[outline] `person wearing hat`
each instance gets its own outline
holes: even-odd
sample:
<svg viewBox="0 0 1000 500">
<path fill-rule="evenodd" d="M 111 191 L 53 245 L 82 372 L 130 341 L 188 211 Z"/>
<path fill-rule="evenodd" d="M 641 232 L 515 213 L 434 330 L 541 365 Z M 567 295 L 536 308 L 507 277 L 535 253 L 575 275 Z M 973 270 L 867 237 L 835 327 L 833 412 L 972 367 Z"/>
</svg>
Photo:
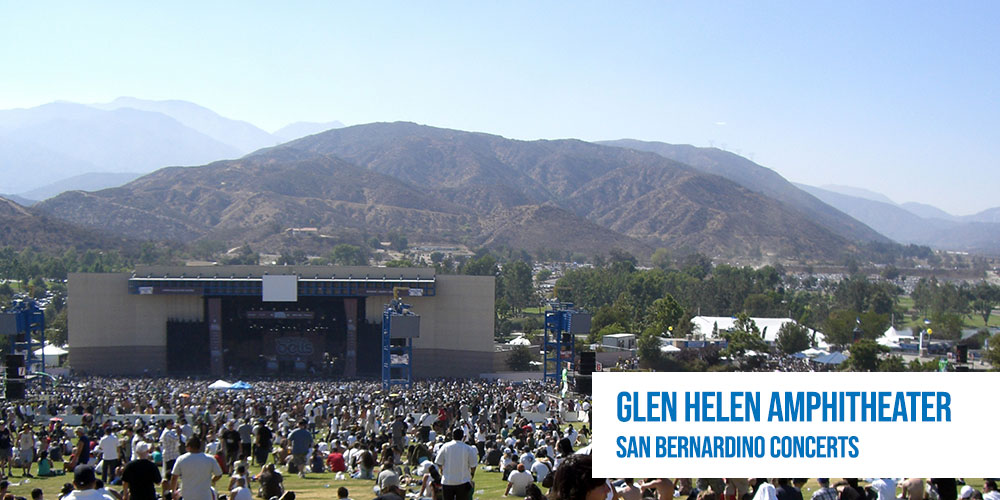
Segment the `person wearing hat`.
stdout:
<svg viewBox="0 0 1000 500">
<path fill-rule="evenodd" d="M 976 490 L 972 486 L 968 485 L 964 485 L 961 489 L 959 495 L 959 499 L 964 500 L 970 500 L 975 497 Z"/>
<path fill-rule="evenodd" d="M 405 500 L 405 493 L 400 489 L 399 482 L 399 476 L 394 474 L 382 478 L 380 473 L 380 482 L 379 489 L 380 495 L 374 500 Z"/>
<path fill-rule="evenodd" d="M 73 482 L 74 490 L 62 498 L 65 500 L 115 500 L 114 498 L 96 489 L 97 478 L 96 473 L 93 467 L 88 465 L 78 465 L 74 470 L 74 477 Z"/>
<path fill-rule="evenodd" d="M 149 445 L 143 441 L 136 444 L 135 451 L 136 458 L 125 465 L 122 477 L 122 500 L 156 500 L 156 486 L 160 484 L 162 477 L 159 469 L 149 458 Z"/>
</svg>

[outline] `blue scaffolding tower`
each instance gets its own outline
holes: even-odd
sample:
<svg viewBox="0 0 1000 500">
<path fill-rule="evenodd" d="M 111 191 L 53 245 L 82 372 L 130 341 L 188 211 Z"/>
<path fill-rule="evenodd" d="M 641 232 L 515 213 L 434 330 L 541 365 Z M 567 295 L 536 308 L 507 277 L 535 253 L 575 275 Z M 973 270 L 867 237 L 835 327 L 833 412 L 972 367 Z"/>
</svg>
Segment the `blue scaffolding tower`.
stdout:
<svg viewBox="0 0 1000 500">
<path fill-rule="evenodd" d="M 575 359 L 575 335 L 579 333 L 589 333 L 591 321 L 591 315 L 585 311 L 576 310 L 573 303 L 555 303 L 550 305 L 551 309 L 545 312 L 543 354 L 543 379 L 547 382 L 552 381 L 561 382 L 563 370 L 567 369 L 565 363 L 572 363 Z"/>
<path fill-rule="evenodd" d="M 10 394 L 7 385 L 8 381 L 24 385 L 28 374 L 35 373 L 44 373 L 45 366 L 44 345 L 44 336 L 45 324 L 44 311 L 38 308 L 33 300 L 19 300 L 14 302 L 10 310 L 0 313 L 0 335 L 5 335 L 9 337 L 8 357 L 5 361 L 4 395 Z M 41 352 L 40 356 L 35 355 L 36 350 Z"/>
<path fill-rule="evenodd" d="M 403 303 L 398 297 L 398 288 L 394 293 L 394 299 L 387 304 L 383 312 L 382 325 L 382 388 L 387 391 L 391 389 L 393 385 L 401 385 L 409 389 L 412 383 L 412 365 L 413 339 L 419 336 L 419 316 L 410 311 L 410 305 Z"/>
</svg>

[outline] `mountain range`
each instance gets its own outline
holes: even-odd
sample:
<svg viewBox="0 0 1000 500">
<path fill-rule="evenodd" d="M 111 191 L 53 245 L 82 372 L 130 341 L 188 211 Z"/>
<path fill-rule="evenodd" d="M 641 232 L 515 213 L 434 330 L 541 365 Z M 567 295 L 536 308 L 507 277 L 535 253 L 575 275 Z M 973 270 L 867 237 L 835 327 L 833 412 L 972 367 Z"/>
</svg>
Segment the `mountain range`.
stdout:
<svg viewBox="0 0 1000 500">
<path fill-rule="evenodd" d="M 891 201 L 878 201 L 869 197 L 860 197 L 817 187 L 796 184 L 796 186 L 869 226 L 879 232 L 898 242 L 925 245 L 941 249 L 993 254 L 1000 252 L 1000 207 L 989 209 L 969 216 L 954 216 L 930 205 L 911 203 L 898 205 Z"/>
<path fill-rule="evenodd" d="M 108 103 L 92 104 L 57 102 L 28 109 L 0 110 L 0 193 L 16 194 L 28 201 L 46 199 L 56 190 L 81 189 L 90 190 L 116 186 L 123 182 L 121 174 L 144 174 L 165 166 L 198 165 L 226 158 L 238 158 L 250 152 L 324 130 L 343 125 L 338 122 L 320 124 L 306 123 L 291 124 L 271 134 L 249 123 L 225 118 L 206 108 L 184 101 L 154 101 L 123 97 Z"/>
<path fill-rule="evenodd" d="M 0 111 L 0 192 L 19 192 L 6 197 L 0 219 L 10 235 L 15 227 L 53 228 L 76 235 L 87 227 L 126 238 L 247 243 L 272 252 L 296 246 L 319 252 L 338 242 L 357 242 L 391 231 L 403 231 L 413 241 L 436 241 L 531 250 L 547 248 L 597 255 L 618 247 L 644 257 L 660 246 L 681 252 L 698 251 L 717 257 L 803 257 L 809 259 L 836 259 L 869 242 L 919 243 L 941 248 L 996 253 L 1000 248 L 1000 207 L 965 217 L 954 216 L 927 204 L 896 204 L 880 193 L 848 186 L 815 187 L 792 184 L 772 170 L 725 150 L 624 139 L 591 143 L 575 140 L 517 141 L 490 134 L 444 129 L 403 122 L 344 127 L 339 122 L 295 123 L 271 133 L 188 102 L 120 98 L 109 103 L 88 105 L 60 102 L 29 109 Z M 24 241 L 51 241 L 53 237 L 37 235 Z"/>
<path fill-rule="evenodd" d="M 851 251 L 857 241 L 886 241 L 883 237 L 837 211 L 798 195 L 815 213 L 797 209 L 729 179 L 653 153 L 574 140 L 518 141 L 488 134 L 459 131 L 400 122 L 371 124 L 331 130 L 256 152 L 240 159 L 221 161 L 195 168 L 164 168 L 117 188 L 91 192 L 67 192 L 36 205 L 39 211 L 85 226 L 106 228 L 133 238 L 203 239 L 252 242 L 271 249 L 287 243 L 290 228 L 313 227 L 333 241 L 393 230 L 405 232 L 411 240 L 463 242 L 472 246 L 508 246 L 530 250 L 543 248 L 602 253 L 618 247 L 645 257 L 657 246 L 721 256 L 753 255 L 835 257 Z"/>
</svg>

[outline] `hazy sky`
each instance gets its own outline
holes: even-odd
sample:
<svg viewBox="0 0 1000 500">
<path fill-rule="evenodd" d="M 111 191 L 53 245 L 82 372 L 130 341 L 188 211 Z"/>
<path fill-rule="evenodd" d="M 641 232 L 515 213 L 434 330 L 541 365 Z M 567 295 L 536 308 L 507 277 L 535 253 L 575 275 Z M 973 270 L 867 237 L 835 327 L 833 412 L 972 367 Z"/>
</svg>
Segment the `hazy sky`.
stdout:
<svg viewBox="0 0 1000 500">
<path fill-rule="evenodd" d="M 272 131 L 292 121 L 341 121 L 347 124 L 401 120 L 527 139 L 575 137 L 586 140 L 630 138 L 721 147 L 742 154 L 798 183 L 854 185 L 883 193 L 898 202 L 919 200 L 961 215 L 999 205 L 1000 165 L 1000 1 L 915 2 L 864 1 L 514 2 L 223 2 L 19 2 L 0 0 L 0 109 L 33 106 L 57 100 L 104 102 L 119 96 L 188 100 Z"/>
</svg>

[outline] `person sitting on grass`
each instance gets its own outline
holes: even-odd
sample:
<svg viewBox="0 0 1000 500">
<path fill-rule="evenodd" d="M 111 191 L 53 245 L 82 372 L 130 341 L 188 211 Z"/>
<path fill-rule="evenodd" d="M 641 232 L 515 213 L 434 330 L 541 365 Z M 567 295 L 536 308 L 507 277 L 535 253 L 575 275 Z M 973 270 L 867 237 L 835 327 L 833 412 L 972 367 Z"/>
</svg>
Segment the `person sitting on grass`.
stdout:
<svg viewBox="0 0 1000 500">
<path fill-rule="evenodd" d="M 38 465 L 38 477 L 53 477 L 58 475 L 62 475 L 65 471 L 53 469 L 53 462 L 50 460 L 48 450 L 41 453 Z"/>
</svg>

